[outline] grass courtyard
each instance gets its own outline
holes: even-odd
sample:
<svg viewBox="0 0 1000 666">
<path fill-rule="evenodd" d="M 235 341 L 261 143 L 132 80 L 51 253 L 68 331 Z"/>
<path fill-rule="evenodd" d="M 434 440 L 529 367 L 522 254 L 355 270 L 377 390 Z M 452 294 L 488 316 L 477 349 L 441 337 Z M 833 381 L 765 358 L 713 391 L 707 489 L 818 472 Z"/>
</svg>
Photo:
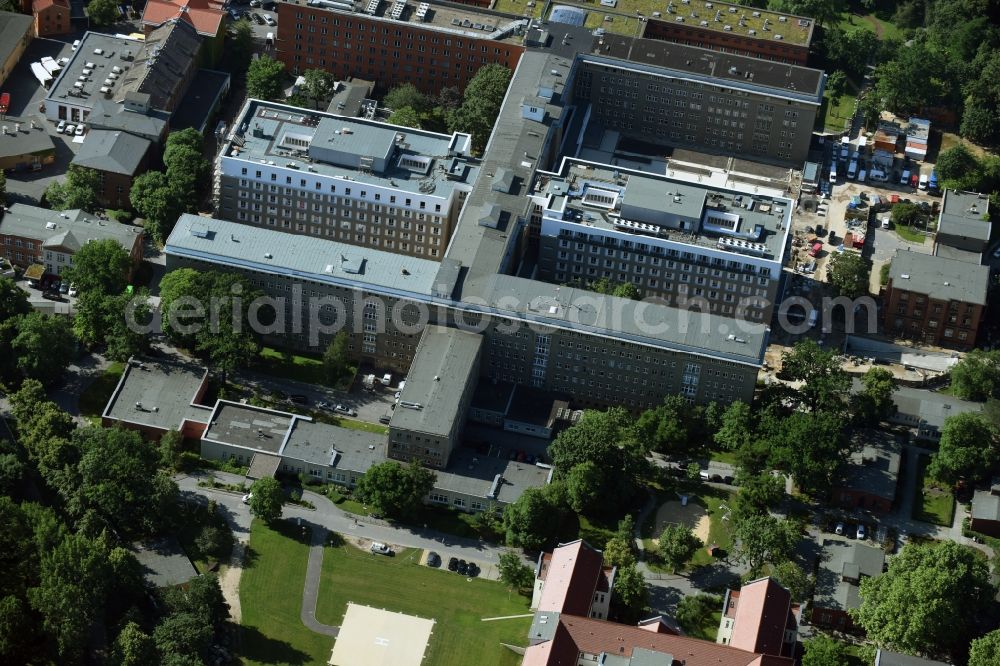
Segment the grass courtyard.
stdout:
<svg viewBox="0 0 1000 666">
<path fill-rule="evenodd" d="M 102 375 L 81 392 L 79 399 L 79 408 L 81 416 L 88 418 L 95 418 L 99 419 L 107 404 L 124 371 L 124 363 L 114 362 L 109 365 Z"/>
<path fill-rule="evenodd" d="M 242 644 L 241 655 L 246 666 L 258 665 L 323 666 L 328 662 L 333 644 L 332 639 L 312 632 L 301 623 L 300 614 L 307 561 L 309 536 L 287 523 L 279 523 L 273 528 L 256 519 L 252 524 L 250 541 L 240 585 L 240 598 L 242 613 Z"/>
<path fill-rule="evenodd" d="M 346 390 L 353 380 L 355 372 L 353 367 L 336 385 L 329 382 L 321 357 L 300 355 L 264 346 L 261 351 L 257 369 L 267 374 L 277 377 L 295 380 L 306 383 L 328 386 L 332 388 Z"/>
<path fill-rule="evenodd" d="M 913 512 L 913 518 L 946 527 L 951 526 L 954 516 L 956 501 L 950 489 L 928 476 L 926 469 L 930 459 L 928 455 L 921 455 L 918 460 L 917 479 L 917 484 L 920 495 L 920 501 L 914 503 Z"/>
<path fill-rule="evenodd" d="M 727 513 L 733 494 L 706 486 L 702 486 L 690 494 L 689 501 L 704 508 L 709 519 L 709 530 L 705 546 L 714 544 L 723 551 L 727 552 L 731 551 L 733 543 L 729 524 L 723 518 Z M 656 532 L 656 512 L 652 512 L 642 526 L 642 532 L 644 548 L 649 554 L 647 561 L 649 568 L 658 572 L 670 573 L 669 568 L 661 564 L 656 554 L 657 547 L 653 540 L 659 536 Z M 697 550 L 694 555 L 686 564 L 685 569 L 689 570 L 701 566 L 710 564 L 716 561 L 703 546 Z M 676 501 L 675 495 L 670 495 L 665 501 Z"/>
<path fill-rule="evenodd" d="M 433 569 L 417 564 L 421 551 L 412 549 L 400 551 L 394 558 L 376 556 L 348 545 L 329 546 L 324 556 L 321 589 L 316 616 L 321 623 L 339 626 L 349 602 L 436 620 L 424 663 L 428 666 L 463 666 L 468 664 L 517 665 L 521 657 L 502 647 L 500 642 L 525 646 L 530 617 L 482 622 L 483 618 L 525 614 L 529 612 L 527 598 L 511 593 L 500 583 L 478 579 L 469 580 L 446 570 Z"/>
</svg>

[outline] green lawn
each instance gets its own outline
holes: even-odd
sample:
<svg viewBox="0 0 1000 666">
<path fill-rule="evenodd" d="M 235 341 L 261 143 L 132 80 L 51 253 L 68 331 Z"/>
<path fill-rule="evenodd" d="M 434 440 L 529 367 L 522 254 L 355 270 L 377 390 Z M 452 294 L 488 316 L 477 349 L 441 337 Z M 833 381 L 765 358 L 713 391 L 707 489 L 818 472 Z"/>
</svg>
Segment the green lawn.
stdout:
<svg viewBox="0 0 1000 666">
<path fill-rule="evenodd" d="M 386 435 L 389 431 L 388 427 L 381 424 L 365 422 L 354 418 L 346 418 L 340 417 L 332 413 L 324 411 L 311 411 L 312 415 L 317 421 L 349 429 L 359 430 L 373 433 Z"/>
<path fill-rule="evenodd" d="M 845 130 L 845 123 L 853 117 L 858 87 L 848 77 L 844 93 L 837 101 L 836 105 L 832 104 L 829 90 L 825 90 L 818 124 L 822 123 L 822 130 L 829 133 L 840 134 Z"/>
<path fill-rule="evenodd" d="M 362 503 L 343 493 L 339 487 L 330 483 L 326 488 L 326 494 L 337 507 L 346 512 L 358 515 L 368 515 L 369 511 Z M 313 491 L 319 491 L 315 488 L 312 488 Z"/>
<path fill-rule="evenodd" d="M 296 380 L 306 383 L 323 385 L 346 390 L 352 381 L 356 370 L 352 368 L 350 373 L 334 385 L 328 381 L 321 357 L 299 355 L 268 347 L 264 347 L 261 351 L 257 367 L 261 372 L 278 377 Z"/>
<path fill-rule="evenodd" d="M 873 14 L 862 16 L 855 15 L 846 11 L 841 14 L 837 26 L 846 31 L 850 31 L 859 28 L 868 30 L 880 35 L 880 39 L 885 40 L 890 39 L 905 40 L 905 36 L 902 30 L 892 22 L 880 18 Z"/>
<path fill-rule="evenodd" d="M 85 417 L 101 417 L 108 402 L 124 371 L 124 363 L 116 362 L 110 364 L 103 374 L 87 387 L 79 396 L 79 404 L 80 414 Z"/>
<path fill-rule="evenodd" d="M 738 466 L 738 458 L 736 453 L 731 451 L 712 451 L 710 455 L 710 460 L 717 462 L 729 464 L 734 466 Z"/>
<path fill-rule="evenodd" d="M 482 622 L 482 618 L 529 614 L 529 599 L 510 592 L 501 583 L 479 579 L 468 580 L 446 570 L 433 569 L 417 564 L 421 550 L 405 549 L 393 558 L 376 556 L 347 545 L 327 547 L 323 562 L 322 589 L 317 610 L 317 619 L 325 624 L 340 625 L 349 601 L 435 620 L 433 632 L 423 663 L 427 666 L 454 666 L 481 665 L 516 666 L 522 659 L 499 644 L 526 645 L 530 617 Z"/>
<path fill-rule="evenodd" d="M 925 241 L 926 235 L 920 231 L 910 226 L 904 225 L 893 225 L 893 231 L 904 240 L 915 243 L 922 243 Z"/>
<path fill-rule="evenodd" d="M 702 625 L 686 632 L 689 637 L 715 642 L 717 637 L 722 614 L 721 611 L 715 611 L 705 617 Z M 718 605 L 722 604 L 721 597 Z"/>
<path fill-rule="evenodd" d="M 527 4 L 530 0 L 497 0 L 493 8 L 496 11 L 519 16 L 529 15 L 533 17 L 539 17 L 545 6 L 545 0 L 534 0 L 534 7 L 528 7 Z"/>
<path fill-rule="evenodd" d="M 240 586 L 240 597 L 242 612 L 242 656 L 244 665 L 259 665 L 323 666 L 328 662 L 333 644 L 332 638 L 311 632 L 300 622 L 300 614 L 308 551 L 308 533 L 304 536 L 289 524 L 280 522 L 273 529 L 258 519 L 253 521 L 250 542 Z"/>
<path fill-rule="evenodd" d="M 950 489 L 929 477 L 925 471 L 930 459 L 928 455 L 921 455 L 918 461 L 917 480 L 921 496 L 920 504 L 914 503 L 913 518 L 943 526 L 951 526 L 953 520 L 956 502 Z"/>
</svg>

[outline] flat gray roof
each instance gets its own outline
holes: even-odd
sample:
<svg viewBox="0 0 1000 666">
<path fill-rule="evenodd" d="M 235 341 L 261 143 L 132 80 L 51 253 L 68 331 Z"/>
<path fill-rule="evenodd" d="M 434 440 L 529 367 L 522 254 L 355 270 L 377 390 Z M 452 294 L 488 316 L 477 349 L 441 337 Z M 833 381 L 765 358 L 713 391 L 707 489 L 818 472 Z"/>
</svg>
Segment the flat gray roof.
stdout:
<svg viewBox="0 0 1000 666">
<path fill-rule="evenodd" d="M 463 267 L 455 285 L 460 293 L 463 281 L 479 279 L 502 271 L 510 261 L 519 217 L 523 217 L 528 205 L 527 190 L 549 139 L 550 127 L 561 118 L 564 93 L 569 82 L 572 58 L 548 52 L 529 49 L 520 58 L 494 126 L 481 166 L 482 177 L 478 179 L 466 200 L 445 256 Z M 522 117 L 522 106 L 514 101 L 529 91 L 534 92 L 544 87 L 552 91 L 551 99 L 541 99 L 533 102 L 544 111 L 544 118 L 539 122 Z M 493 180 L 498 173 L 520 184 L 504 192 L 493 189 Z M 485 216 L 491 221 L 491 226 L 482 226 L 479 221 Z"/>
<path fill-rule="evenodd" d="M 782 261 L 794 206 L 792 200 L 756 194 L 746 191 L 698 185 L 664 176 L 566 158 L 556 174 L 538 174 L 544 193 L 550 197 L 549 207 L 557 217 L 562 209 L 562 222 L 573 222 L 576 230 L 586 234 L 589 227 L 610 230 L 629 236 L 636 242 L 641 242 L 644 236 L 726 251 L 736 260 L 743 256 Z M 623 216 L 623 207 L 629 211 L 643 210 L 652 212 L 653 217 L 662 213 L 701 221 L 698 229 L 682 230 L 661 226 L 658 219 L 634 219 Z M 616 194 L 615 204 L 607 209 L 586 203 L 586 193 L 595 189 Z M 722 233 L 706 225 L 712 215 L 726 216 L 733 224 L 732 233 Z M 752 253 L 735 244 L 720 248 L 719 241 L 723 237 L 751 240 L 747 245 L 758 249 Z M 711 223 L 717 229 L 720 222 L 714 219 Z"/>
<path fill-rule="evenodd" d="M 483 343 L 483 335 L 439 326 L 426 326 L 423 331 L 406 378 L 406 383 L 391 418 L 390 428 L 444 436 L 450 434 L 452 425 L 463 416 L 459 411 L 466 384 L 470 375 L 477 372 L 477 363 Z"/>
<path fill-rule="evenodd" d="M 705 354 L 736 362 L 759 365 L 767 343 L 768 329 L 765 325 L 643 301 L 632 300 L 506 275 L 496 274 L 467 283 L 466 292 L 476 294 L 462 299 L 473 309 L 482 304 L 504 317 L 505 313 L 534 322 L 632 341 L 641 344 L 695 354 Z"/>
<path fill-rule="evenodd" d="M 340 470 L 363 474 L 373 465 L 384 461 L 386 436 L 382 434 L 373 433 L 316 422 L 301 417 L 295 419 L 290 435 L 281 453 L 282 458 L 291 458 L 318 465 L 322 465 Z"/>
<path fill-rule="evenodd" d="M 327 112 L 349 117 L 359 116 L 363 101 L 370 96 L 375 85 L 373 81 L 355 78 L 350 80 L 337 82 L 338 88 L 328 105 Z"/>
<path fill-rule="evenodd" d="M 230 77 L 228 73 L 209 69 L 199 68 L 196 72 L 184 96 L 180 101 L 175 112 L 171 118 L 171 131 L 179 131 L 190 127 L 200 132 L 204 133 L 217 105 L 224 93 L 228 91 L 230 84 Z"/>
<path fill-rule="evenodd" d="M 46 97 L 46 102 L 54 104 L 63 103 L 91 108 L 96 101 L 108 98 L 117 98 L 126 91 L 125 73 L 133 64 L 143 45 L 142 41 L 88 30 L 80 39 L 81 43 L 52 85 Z M 111 93 L 106 96 L 99 91 L 103 87 L 107 87 Z M 116 66 L 120 71 L 114 72 Z"/>
<path fill-rule="evenodd" d="M 526 489 L 542 487 L 549 481 L 553 468 L 543 465 L 531 465 L 494 457 L 480 455 L 470 449 L 458 448 L 453 452 L 447 469 L 443 471 L 436 471 L 437 477 L 434 488 L 512 504 Z M 497 475 L 503 480 L 494 488 Z M 495 489 L 497 494 L 494 498 L 489 494 Z"/>
<path fill-rule="evenodd" d="M 123 104 L 109 99 L 98 99 L 94 103 L 87 121 L 92 129 L 121 130 L 144 137 L 153 141 L 158 141 L 162 138 L 171 117 L 167 112 L 150 110 L 148 114 L 141 113 L 125 109 Z"/>
<path fill-rule="evenodd" d="M 128 176 L 134 176 L 139 166 L 152 144 L 149 140 L 125 132 L 91 129 L 71 163 L 76 165 Z"/>
<path fill-rule="evenodd" d="M 815 607 L 846 610 L 860 606 L 859 586 L 842 580 L 846 570 L 855 579 L 862 576 L 873 577 L 881 575 L 885 556 L 884 551 L 866 545 L 839 540 L 826 539 L 822 544 L 823 557 L 817 574 L 815 596 Z"/>
<path fill-rule="evenodd" d="M 879 648 L 876 655 L 874 666 L 950 666 L 948 663 L 894 652 Z"/>
<path fill-rule="evenodd" d="M 404 295 L 429 295 L 439 266 L 437 262 L 297 234 L 293 234 L 184 213 L 179 219 L 165 245 L 165 254 L 234 266 L 266 273 L 313 280 L 351 288 L 372 287 L 390 293 Z"/>
<path fill-rule="evenodd" d="M 162 429 L 179 429 L 184 420 L 200 423 L 208 423 L 212 413 L 211 407 L 193 404 L 193 400 L 202 384 L 207 378 L 207 368 L 193 362 L 177 358 L 162 362 L 151 359 L 135 359 L 141 366 L 127 363 L 121 378 L 103 413 L 104 417 L 118 421 Z"/>
<path fill-rule="evenodd" d="M 448 33 L 452 36 L 461 36 L 507 42 L 516 42 L 520 37 L 513 29 L 518 25 L 527 24 L 527 19 L 489 10 L 485 7 L 465 7 L 459 4 L 440 4 L 431 0 L 427 2 L 429 9 L 422 15 L 418 13 L 419 6 L 426 0 L 403 2 L 404 10 L 395 18 L 391 17 L 395 2 L 391 0 L 377 0 L 370 4 L 366 2 L 351 3 L 351 9 L 347 11 L 322 1 L 306 0 L 283 0 L 289 4 L 328 9 L 332 13 L 349 16 L 354 15 L 389 24 L 400 22 L 409 23 L 415 27 Z M 370 6 L 375 7 L 372 12 L 363 11 Z"/>
<path fill-rule="evenodd" d="M 954 190 L 945 190 L 942 201 L 942 206 L 939 216 L 938 233 L 975 239 L 986 242 L 990 239 L 991 231 L 991 223 L 988 216 L 989 200 L 987 195 L 971 192 L 965 192 Z"/>
<path fill-rule="evenodd" d="M 940 429 L 947 417 L 955 414 L 969 412 L 977 412 L 982 410 L 982 403 L 966 401 L 938 392 L 927 391 L 904 386 L 899 386 L 893 396 L 899 414 L 912 416 L 921 419 L 928 425 Z M 861 384 L 857 380 L 854 384 L 854 390 L 860 390 Z"/>
<path fill-rule="evenodd" d="M 13 204 L 0 221 L 0 229 L 4 233 L 42 241 L 44 245 L 65 247 L 75 251 L 91 240 L 114 239 L 130 254 L 142 233 L 142 227 L 122 224 L 113 220 L 102 220 L 79 209 L 75 210 L 58 211 L 20 204 Z"/>
<path fill-rule="evenodd" d="M 986 304 L 989 279 L 989 267 L 975 265 L 943 257 L 907 251 L 897 251 L 892 259 L 889 277 L 892 281 L 894 288 L 924 294 L 933 299 L 964 302 L 982 305 Z"/>
<path fill-rule="evenodd" d="M 223 160 L 245 161 L 250 169 L 254 164 L 267 163 L 311 174 L 344 179 L 346 187 L 368 184 L 417 194 L 448 198 L 458 185 L 471 185 L 479 173 L 478 162 L 470 157 L 471 139 L 467 134 L 455 133 L 450 135 L 392 125 L 387 123 L 299 108 L 250 98 L 234 123 L 235 132 L 221 152 Z M 400 167 L 399 159 L 413 156 L 426 165 L 426 170 Z M 450 173 L 447 162 L 457 155 L 460 159 L 462 169 Z M 373 162 L 366 164 L 365 158 L 371 157 Z"/>
<path fill-rule="evenodd" d="M 896 495 L 901 458 L 901 444 L 892 432 L 865 429 L 855 433 L 855 440 L 860 446 L 860 450 L 853 452 L 842 468 L 842 478 L 839 484 L 841 488 L 860 490 L 893 501 Z"/>
<path fill-rule="evenodd" d="M 247 449 L 278 454 L 291 430 L 295 415 L 270 409 L 220 400 L 212 413 L 208 428 L 204 432 L 203 439 L 237 446 Z"/>
<path fill-rule="evenodd" d="M 6 132 L 0 136 L 0 158 L 36 154 L 55 152 L 55 145 L 42 119 L 34 116 L 19 117 L 11 115 L 5 115 L 2 122 Z"/>
<path fill-rule="evenodd" d="M 988 491 L 976 491 L 973 498 L 971 515 L 974 519 L 1000 522 L 1000 496 L 995 495 Z"/>
<path fill-rule="evenodd" d="M 825 74 L 821 70 L 664 41 L 631 37 L 609 33 L 595 38 L 590 53 L 579 56 L 584 62 L 592 62 L 629 69 L 645 66 L 655 68 L 649 72 L 659 75 L 701 82 L 714 87 L 724 87 L 792 99 L 817 105 L 821 103 Z"/>
</svg>

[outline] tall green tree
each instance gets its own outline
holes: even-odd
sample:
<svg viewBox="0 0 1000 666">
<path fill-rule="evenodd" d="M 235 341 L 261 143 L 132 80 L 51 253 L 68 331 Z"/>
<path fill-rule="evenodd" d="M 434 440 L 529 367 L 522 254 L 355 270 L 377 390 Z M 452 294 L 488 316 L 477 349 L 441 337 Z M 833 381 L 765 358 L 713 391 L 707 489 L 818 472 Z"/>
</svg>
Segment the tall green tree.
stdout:
<svg viewBox="0 0 1000 666">
<path fill-rule="evenodd" d="M 818 634 L 804 643 L 805 651 L 802 661 L 803 666 L 841 666 L 849 661 L 847 652 L 844 644 L 824 634 Z"/>
<path fill-rule="evenodd" d="M 828 263 L 828 279 L 836 290 L 838 295 L 854 298 L 869 294 L 869 276 L 871 272 L 871 264 L 858 253 L 844 251 L 833 255 Z"/>
<path fill-rule="evenodd" d="M 272 522 L 281 516 L 283 502 L 284 498 L 280 483 L 274 477 L 267 477 L 256 480 L 251 487 L 248 503 L 252 515 L 267 522 Z"/>
<path fill-rule="evenodd" d="M 76 353 L 76 340 L 73 334 L 71 321 L 64 317 L 55 317 L 33 312 L 20 318 L 17 327 L 18 333 L 11 343 L 18 369 L 27 377 L 37 379 L 44 384 L 50 384 L 60 377 Z"/>
<path fill-rule="evenodd" d="M 336 81 L 332 74 L 322 69 L 309 69 L 304 72 L 303 76 L 305 80 L 303 93 L 313 102 L 315 108 L 321 108 L 321 104 L 325 107 L 326 103 L 333 94 Z"/>
<path fill-rule="evenodd" d="M 642 574 L 634 564 L 620 568 L 617 572 L 612 593 L 612 606 L 621 620 L 626 623 L 634 623 L 643 618 L 648 609 L 649 599 L 649 592 Z"/>
<path fill-rule="evenodd" d="M 163 243 L 177 219 L 187 208 L 181 194 L 172 188 L 166 173 L 159 171 L 149 171 L 136 177 L 130 190 L 130 202 L 145 221 L 144 227 L 148 235 L 157 243 Z"/>
<path fill-rule="evenodd" d="M 950 373 L 951 385 L 955 394 L 963 399 L 981 401 L 991 397 L 995 397 L 1000 389 L 1000 350 L 993 350 L 987 351 L 975 349 L 967 353 L 952 368 Z"/>
<path fill-rule="evenodd" d="M 805 382 L 800 392 L 805 404 L 813 411 L 823 409 L 836 411 L 842 409 L 851 384 L 850 378 L 843 369 L 834 350 L 824 349 L 811 339 L 805 339 L 796 343 L 790 352 L 785 352 L 782 356 L 782 372 L 789 380 Z"/>
<path fill-rule="evenodd" d="M 421 129 L 421 116 L 411 107 L 402 107 L 393 111 L 388 120 L 388 122 L 394 125 L 418 129 Z"/>
<path fill-rule="evenodd" d="M 566 476 L 566 485 L 570 508 L 580 514 L 586 514 L 598 508 L 603 497 L 601 485 L 604 480 L 604 474 L 596 462 L 587 461 L 572 468 Z"/>
<path fill-rule="evenodd" d="M 491 133 L 512 75 L 510 70 L 500 64 L 489 64 L 480 68 L 465 89 L 462 105 L 450 113 L 447 119 L 449 130 L 466 132 L 472 135 L 474 150 L 481 151 L 485 146 Z"/>
<path fill-rule="evenodd" d="M 124 292 L 131 266 L 131 258 L 124 248 L 114 239 L 102 239 L 87 243 L 74 254 L 72 266 L 64 270 L 65 277 L 75 284 L 80 293 L 95 292 L 105 295 L 116 295 Z"/>
<path fill-rule="evenodd" d="M 350 366 L 350 337 L 346 330 L 341 330 L 332 339 L 324 352 L 323 363 L 327 381 L 332 384 L 337 384 L 348 373 Z"/>
<path fill-rule="evenodd" d="M 391 518 L 401 518 L 412 515 L 420 509 L 423 499 L 432 489 L 437 476 L 434 472 L 422 466 L 418 461 L 414 460 L 406 466 L 394 461 L 388 461 L 372 466 L 358 482 L 355 492 L 358 497 L 376 512 Z"/>
<path fill-rule="evenodd" d="M 81 209 L 88 212 L 94 212 L 98 206 L 98 196 L 100 192 L 100 177 L 97 171 L 89 168 L 76 165 L 70 165 L 66 172 L 64 182 L 53 182 L 45 190 L 45 199 L 54 210 L 68 210 Z"/>
<path fill-rule="evenodd" d="M 433 102 L 411 83 L 405 83 L 395 87 L 388 92 L 383 99 L 383 105 L 395 112 L 404 108 L 409 108 L 418 114 L 429 111 L 433 107 Z"/>
<path fill-rule="evenodd" d="M 106 546 L 101 540 L 93 540 L 81 534 L 73 534 L 68 536 L 51 550 L 40 554 L 40 572 L 39 585 L 29 590 L 30 605 L 43 616 L 43 628 L 54 638 L 62 663 L 79 662 L 83 656 L 92 624 L 98 620 L 111 585 Z"/>
<path fill-rule="evenodd" d="M 722 599 L 714 595 L 702 594 L 684 596 L 679 602 L 675 615 L 677 622 L 682 629 L 689 634 L 698 634 L 711 619 L 714 613 L 719 612 L 723 604 Z"/>
<path fill-rule="evenodd" d="M 162 666 L 193 666 L 202 663 L 208 652 L 213 633 L 211 625 L 205 622 L 203 618 L 196 614 L 188 612 L 171 613 L 156 626 L 153 632 L 153 640 L 159 652 Z"/>
<path fill-rule="evenodd" d="M 263 55 L 251 62 L 247 71 L 247 77 L 246 81 L 248 97 L 266 100 L 278 100 L 282 94 L 282 87 L 285 71 L 284 64 L 266 55 Z"/>
<path fill-rule="evenodd" d="M 135 431 L 116 428 L 110 429 L 90 427 L 75 431 L 71 440 L 81 453 L 77 473 L 70 487 L 58 488 L 66 500 L 68 512 L 79 520 L 89 515 L 91 524 L 109 527 L 124 535 L 142 536 L 154 533 L 165 521 L 164 509 L 176 503 L 178 492 L 177 486 L 170 478 L 159 474 L 159 452 Z M 144 405 L 149 410 L 154 405 Z"/>
<path fill-rule="evenodd" d="M 110 662 L 113 666 L 146 666 L 151 663 L 155 663 L 157 655 L 155 644 L 151 636 L 144 632 L 136 622 L 128 622 L 116 638 L 112 647 Z"/>
<path fill-rule="evenodd" d="M 186 588 L 175 587 L 166 591 L 165 600 L 171 613 L 189 613 L 203 619 L 205 623 L 214 629 L 219 630 L 229 617 L 229 606 L 225 599 L 217 576 L 213 573 L 207 573 L 196 577 L 190 580 Z"/>
<path fill-rule="evenodd" d="M 516 501 L 508 505 L 504 510 L 503 523 L 507 546 L 520 547 L 527 550 L 537 550 L 554 541 L 559 529 L 559 517 L 566 511 L 551 495 L 541 488 L 528 488 Z"/>
<path fill-rule="evenodd" d="M 780 520 L 768 514 L 753 514 L 740 517 L 735 522 L 734 536 L 736 544 L 736 555 L 739 560 L 747 564 L 751 572 L 759 572 L 765 564 L 775 564 L 789 559 L 799 538 L 798 528 L 794 523 L 784 520 Z"/>
<path fill-rule="evenodd" d="M 811 596 L 814 585 L 812 577 L 796 562 L 791 560 L 787 560 L 771 566 L 770 577 L 789 591 L 793 601 L 804 601 Z"/>
<path fill-rule="evenodd" d="M 667 454 L 699 453 L 704 449 L 706 442 L 701 435 L 704 429 L 704 425 L 701 408 L 693 407 L 682 395 L 673 394 L 665 397 L 663 403 L 642 413 L 637 420 L 635 434 L 650 449 Z"/>
<path fill-rule="evenodd" d="M 679 524 L 671 524 L 666 526 L 660 536 L 658 544 L 658 551 L 660 556 L 673 572 L 677 571 L 694 555 L 696 551 L 704 545 L 701 540 L 697 538 L 689 527 Z"/>
<path fill-rule="evenodd" d="M 898 651 L 936 655 L 956 654 L 965 648 L 974 634 L 976 623 L 991 603 L 996 591 L 991 583 L 987 562 L 971 549 L 949 540 L 930 545 L 908 544 L 889 564 L 887 572 L 880 576 L 862 579 L 860 591 L 861 605 L 849 611 L 855 623 L 865 631 L 870 640 Z"/>
<path fill-rule="evenodd" d="M 498 560 L 498 569 L 501 581 L 505 583 L 508 587 L 518 592 L 522 592 L 531 589 L 534 583 L 534 575 L 531 569 L 523 563 L 519 555 L 515 551 L 507 550 L 501 554 Z"/>
<path fill-rule="evenodd" d="M 644 476 L 648 469 L 645 446 L 635 438 L 632 432 L 633 418 L 622 408 L 614 407 L 605 411 L 587 410 L 579 422 L 558 434 L 548 450 L 555 466 L 564 475 L 580 464 L 590 461 L 598 465 L 604 475 L 604 491 L 618 498 L 619 502 L 627 501 L 636 491 L 638 480 Z"/>
<path fill-rule="evenodd" d="M 120 20 L 119 7 L 115 0 L 91 0 L 86 7 L 86 12 L 90 20 L 94 25 L 101 26 L 108 26 L 112 25 Z"/>
<path fill-rule="evenodd" d="M 12 279 L 5 277 L 0 277 L 0 322 L 6 321 L 22 315 L 26 315 L 32 311 L 31 306 L 26 294 Z"/>
<path fill-rule="evenodd" d="M 862 378 L 863 389 L 852 396 L 852 410 L 862 422 L 873 425 L 893 415 L 897 409 L 893 397 L 897 384 L 892 373 L 884 368 L 873 367 L 864 374 Z"/>
<path fill-rule="evenodd" d="M 1000 656 L 1000 629 L 998 629 L 972 641 L 970 645 L 968 666 L 997 666 L 998 660 L 998 656 Z"/>
<path fill-rule="evenodd" d="M 948 484 L 954 484 L 963 479 L 973 482 L 990 479 L 993 473 L 1000 470 L 1000 446 L 998 446 L 996 433 L 978 413 L 966 412 L 947 417 L 943 425 L 938 452 L 933 455 L 927 470 L 931 477 Z"/>
<path fill-rule="evenodd" d="M 740 469 L 736 478 L 739 490 L 732 503 L 734 515 L 744 515 L 765 513 L 780 502 L 785 493 L 784 481 L 782 477 L 773 475 L 769 472 L 764 472 L 753 474 Z"/>
</svg>

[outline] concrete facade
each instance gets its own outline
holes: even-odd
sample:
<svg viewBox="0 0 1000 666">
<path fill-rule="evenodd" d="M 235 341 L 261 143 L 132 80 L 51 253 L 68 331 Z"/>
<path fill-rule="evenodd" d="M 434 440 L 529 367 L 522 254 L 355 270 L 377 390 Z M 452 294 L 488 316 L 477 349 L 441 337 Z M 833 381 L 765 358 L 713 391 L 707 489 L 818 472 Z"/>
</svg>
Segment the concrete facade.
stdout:
<svg viewBox="0 0 1000 666">
<path fill-rule="evenodd" d="M 477 162 L 470 158 L 470 136 L 463 134 L 445 135 L 264 102 L 248 100 L 234 126 L 248 128 L 242 136 L 232 138 L 219 155 L 215 178 L 218 214 L 224 218 L 255 226 L 267 227 L 410 255 L 431 258 L 442 258 L 463 202 L 478 172 Z"/>
</svg>

